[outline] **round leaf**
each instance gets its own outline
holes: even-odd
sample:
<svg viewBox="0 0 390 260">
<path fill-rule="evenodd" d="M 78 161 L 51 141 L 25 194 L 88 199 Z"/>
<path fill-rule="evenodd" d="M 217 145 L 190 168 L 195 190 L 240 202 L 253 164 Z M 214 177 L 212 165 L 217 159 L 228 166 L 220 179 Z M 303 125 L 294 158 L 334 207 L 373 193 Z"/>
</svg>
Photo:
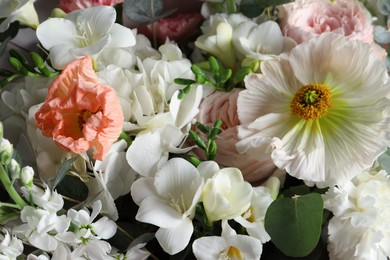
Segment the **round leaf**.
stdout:
<svg viewBox="0 0 390 260">
<path fill-rule="evenodd" d="M 323 202 L 321 196 L 316 193 L 313 193 L 302 196 L 296 196 L 292 198 L 283 198 L 275 200 L 268 208 L 265 218 L 265 226 L 266 230 L 271 237 L 271 240 L 279 250 L 288 256 L 295 257 L 303 257 L 309 254 L 316 246 L 320 238 L 323 213 Z"/>
</svg>

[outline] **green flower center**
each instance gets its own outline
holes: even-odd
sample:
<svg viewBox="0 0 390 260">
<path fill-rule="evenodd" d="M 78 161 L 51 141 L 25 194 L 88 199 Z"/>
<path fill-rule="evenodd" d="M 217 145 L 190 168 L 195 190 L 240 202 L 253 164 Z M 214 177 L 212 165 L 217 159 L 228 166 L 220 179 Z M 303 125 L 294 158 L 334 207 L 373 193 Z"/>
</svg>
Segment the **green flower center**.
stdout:
<svg viewBox="0 0 390 260">
<path fill-rule="evenodd" d="M 312 85 L 307 85 L 303 86 L 297 91 L 292 100 L 290 104 L 291 112 L 302 119 L 307 120 L 315 120 L 322 116 L 326 115 L 327 110 L 332 107 L 333 104 L 331 98 L 331 90 L 326 86 L 322 84 L 314 84 Z"/>
</svg>

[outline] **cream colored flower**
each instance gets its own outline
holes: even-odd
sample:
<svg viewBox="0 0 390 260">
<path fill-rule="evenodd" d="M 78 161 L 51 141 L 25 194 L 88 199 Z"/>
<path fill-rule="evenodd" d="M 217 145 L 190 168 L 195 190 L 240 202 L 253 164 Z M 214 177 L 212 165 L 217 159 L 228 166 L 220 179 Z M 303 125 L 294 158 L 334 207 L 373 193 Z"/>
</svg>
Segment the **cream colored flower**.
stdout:
<svg viewBox="0 0 390 260">
<path fill-rule="evenodd" d="M 390 194 L 390 182 L 389 175 L 384 171 L 372 174 L 364 172 L 355 177 L 352 181 L 340 186 L 331 188 L 323 197 L 325 208 L 333 212 L 334 217 L 330 220 L 328 229 L 329 237 L 328 249 L 331 259 L 371 260 L 376 259 L 387 259 L 390 255 L 390 228 L 389 224 L 390 212 L 388 201 Z"/>
<path fill-rule="evenodd" d="M 284 169 L 291 175 L 307 182 L 323 186 L 342 183 L 349 180 L 364 169 L 368 168 L 390 143 L 388 110 L 390 101 L 386 98 L 390 88 L 385 64 L 376 58 L 371 51 L 369 45 L 358 41 L 347 41 L 345 37 L 332 33 L 326 33 L 294 48 L 289 55 L 285 55 L 277 60 L 264 61 L 261 65 L 262 74 L 251 74 L 245 80 L 247 90 L 241 92 L 238 101 L 238 116 L 243 126 L 239 130 L 240 141 L 237 145 L 239 152 L 246 152 L 260 161 L 271 157 L 277 166 Z"/>
</svg>

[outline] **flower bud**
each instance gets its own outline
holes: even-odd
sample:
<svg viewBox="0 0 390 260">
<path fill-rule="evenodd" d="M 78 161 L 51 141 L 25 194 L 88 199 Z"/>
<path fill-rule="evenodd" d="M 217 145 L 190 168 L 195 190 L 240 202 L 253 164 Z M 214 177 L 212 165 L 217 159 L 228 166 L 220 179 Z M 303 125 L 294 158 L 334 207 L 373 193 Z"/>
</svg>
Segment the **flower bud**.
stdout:
<svg viewBox="0 0 390 260">
<path fill-rule="evenodd" d="M 2 139 L 0 145 L 0 162 L 4 165 L 8 165 L 12 157 L 13 151 L 13 147 L 11 143 L 6 139 Z"/>
<path fill-rule="evenodd" d="M 26 166 L 22 168 L 21 173 L 21 178 L 23 185 L 27 186 L 28 187 L 32 187 L 33 182 L 34 172 L 33 168 L 29 166 Z"/>
<path fill-rule="evenodd" d="M 12 158 L 10 161 L 10 162 L 7 167 L 8 167 L 8 171 L 10 175 L 12 181 L 14 181 L 16 179 L 20 178 L 21 169 L 19 164 L 16 160 Z"/>
</svg>

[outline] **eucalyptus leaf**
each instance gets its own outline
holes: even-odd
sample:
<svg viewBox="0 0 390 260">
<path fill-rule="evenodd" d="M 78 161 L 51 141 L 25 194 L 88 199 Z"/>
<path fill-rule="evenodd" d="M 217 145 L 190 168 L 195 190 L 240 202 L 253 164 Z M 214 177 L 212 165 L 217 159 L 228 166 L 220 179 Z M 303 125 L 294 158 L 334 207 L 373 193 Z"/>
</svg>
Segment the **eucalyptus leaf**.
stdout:
<svg viewBox="0 0 390 260">
<path fill-rule="evenodd" d="M 0 44 L 0 57 L 5 53 L 7 46 L 11 38 L 10 36 L 6 38 L 5 37 L 4 42 L 3 40 Z"/>
<path fill-rule="evenodd" d="M 294 1 L 292 0 L 242 0 L 240 4 L 240 12 L 241 12 L 246 16 L 250 18 L 256 17 L 260 15 L 268 7 L 273 7 L 279 5 L 288 3 Z"/>
<path fill-rule="evenodd" d="M 385 170 L 386 172 L 390 173 L 390 148 L 387 148 L 386 152 L 379 156 L 378 161 L 379 164 L 381 168 Z"/>
<path fill-rule="evenodd" d="M 64 178 L 66 174 L 67 174 L 73 163 L 75 161 L 80 157 L 78 156 L 76 156 L 72 158 L 65 161 L 59 168 L 57 172 L 56 178 L 54 181 L 54 183 L 52 189 L 54 190 L 58 185 Z"/>
<path fill-rule="evenodd" d="M 156 20 L 159 16 L 163 9 L 163 2 L 160 0 L 126 0 L 124 1 L 124 5 L 123 7 L 125 15 L 132 21 L 138 23 L 150 23 Z"/>
<path fill-rule="evenodd" d="M 321 232 L 323 213 L 323 201 L 320 195 L 316 193 L 311 193 L 306 195 L 293 197 L 294 198 L 281 198 L 274 201 L 268 208 L 265 218 L 265 229 L 271 237 L 271 240 L 279 250 L 281 250 L 285 255 L 293 257 L 302 257 L 306 256 L 312 252 L 316 246 L 320 238 Z"/>
</svg>

